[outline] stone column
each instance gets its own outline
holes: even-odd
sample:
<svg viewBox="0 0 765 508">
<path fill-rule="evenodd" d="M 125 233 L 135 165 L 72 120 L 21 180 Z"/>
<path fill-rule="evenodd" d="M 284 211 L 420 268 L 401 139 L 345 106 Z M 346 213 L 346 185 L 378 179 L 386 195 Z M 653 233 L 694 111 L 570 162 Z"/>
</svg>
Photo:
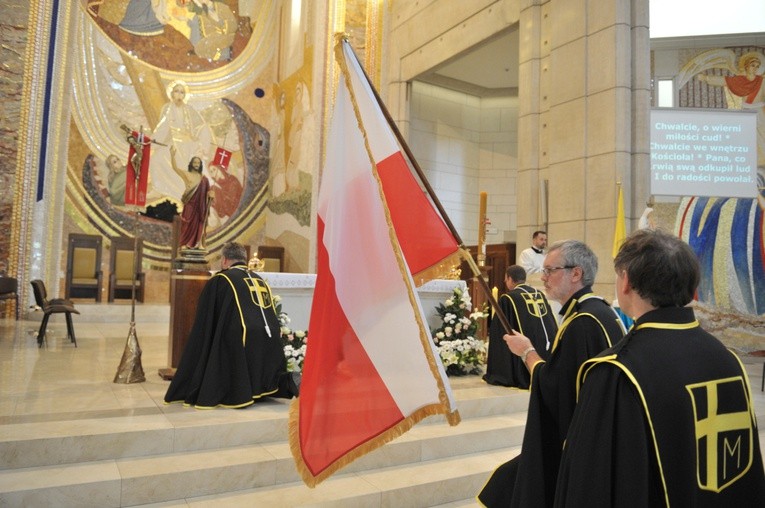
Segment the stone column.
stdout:
<svg viewBox="0 0 765 508">
<path fill-rule="evenodd" d="M 29 38 L 26 51 L 20 124 L 18 128 L 18 149 L 11 242 L 10 263 L 19 275 L 22 307 L 32 301 L 29 280 L 43 279 L 51 297 L 58 296 L 61 277 L 62 238 L 66 181 L 66 156 L 69 127 L 69 95 L 65 92 L 71 84 L 72 37 L 77 33 L 77 6 L 70 2 L 55 3 L 49 0 L 31 3 L 28 27 Z"/>
<path fill-rule="evenodd" d="M 0 139 L 0 270 L 7 270 L 7 275 L 19 278 L 20 271 L 15 263 L 11 263 L 11 258 L 15 256 L 16 249 L 12 241 L 13 232 L 17 228 L 13 221 L 17 185 L 19 180 L 23 179 L 23 175 L 17 174 L 18 132 L 23 109 L 22 102 L 26 48 L 29 40 L 28 22 L 30 7 L 29 1 L 13 0 L 4 3 L 4 15 L 0 23 L 0 58 L 3 62 L 3 79 L 0 83 Z M 24 308 L 26 300 L 20 297 L 19 306 Z"/>
<path fill-rule="evenodd" d="M 640 185 L 647 170 L 648 62 L 647 0 L 526 0 L 521 6 L 520 86 L 518 209 L 518 242 L 530 241 L 532 230 L 546 228 L 551 241 L 572 238 L 585 241 L 597 254 L 600 264 L 596 291 L 609 298 L 614 295 L 614 276 L 611 267 L 611 252 L 616 214 L 617 182 L 623 186 L 627 219 L 635 216 L 632 205 L 636 191 L 642 194 L 646 191 Z M 546 211 L 539 193 L 546 183 L 549 189 Z"/>
</svg>

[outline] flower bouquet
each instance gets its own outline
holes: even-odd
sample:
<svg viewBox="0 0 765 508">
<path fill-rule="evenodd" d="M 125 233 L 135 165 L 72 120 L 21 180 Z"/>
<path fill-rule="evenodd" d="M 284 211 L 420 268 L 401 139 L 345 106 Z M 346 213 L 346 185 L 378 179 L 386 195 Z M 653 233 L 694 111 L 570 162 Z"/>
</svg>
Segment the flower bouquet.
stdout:
<svg viewBox="0 0 765 508">
<path fill-rule="evenodd" d="M 280 337 L 282 344 L 287 365 L 287 372 L 301 372 L 305 356 L 307 341 L 307 331 L 299 330 L 293 330 L 289 327 L 290 319 L 286 312 L 282 311 L 281 297 L 274 294 L 273 299 L 280 327 Z"/>
<path fill-rule="evenodd" d="M 456 286 L 451 297 L 437 307 L 436 310 L 442 322 L 440 327 L 432 331 L 433 338 L 448 375 L 455 375 L 480 374 L 485 363 L 487 351 L 486 342 L 476 337 L 480 320 L 488 318 L 486 308 L 472 312 L 472 304 L 469 294 Z"/>
</svg>

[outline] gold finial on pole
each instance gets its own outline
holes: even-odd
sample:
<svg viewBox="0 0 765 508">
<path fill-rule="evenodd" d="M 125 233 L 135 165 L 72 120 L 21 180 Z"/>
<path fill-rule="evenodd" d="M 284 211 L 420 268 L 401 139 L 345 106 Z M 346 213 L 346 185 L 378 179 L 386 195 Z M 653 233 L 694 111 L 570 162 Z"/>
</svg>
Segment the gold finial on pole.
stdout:
<svg viewBox="0 0 765 508">
<path fill-rule="evenodd" d="M 262 272 L 265 268 L 265 262 L 259 258 L 254 254 L 248 262 L 248 270 L 258 272 Z"/>
</svg>

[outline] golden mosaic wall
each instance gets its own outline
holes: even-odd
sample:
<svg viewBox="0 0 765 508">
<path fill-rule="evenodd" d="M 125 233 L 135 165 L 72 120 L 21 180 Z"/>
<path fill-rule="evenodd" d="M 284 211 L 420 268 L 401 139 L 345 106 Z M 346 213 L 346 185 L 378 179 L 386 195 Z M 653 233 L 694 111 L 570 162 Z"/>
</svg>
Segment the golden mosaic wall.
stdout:
<svg viewBox="0 0 765 508">
<path fill-rule="evenodd" d="M 42 202 L 33 190 L 39 171 L 37 160 L 18 165 L 25 172 L 23 197 L 13 195 L 18 140 L 12 127 L 3 131 L 9 139 L 1 138 L 0 181 L 0 227 L 8 231 L 14 206 L 22 228 L 16 231 L 17 243 L 37 252 L 21 251 L 18 271 L 28 277 L 44 277 L 56 295 L 62 289 L 68 233 L 85 233 L 103 235 L 108 250 L 110 237 L 140 235 L 144 242 L 144 270 L 148 271 L 149 301 L 167 301 L 165 274 L 171 263 L 172 217 L 180 211 L 189 160 L 196 155 L 204 161 L 204 173 L 216 192 L 208 220 L 206 245 L 213 261 L 225 241 L 236 240 L 251 246 L 253 252 L 261 244 L 285 246 L 287 271 L 303 271 L 308 267 L 311 203 L 318 135 L 312 100 L 314 96 L 313 13 L 309 2 L 218 0 L 195 0 L 157 3 L 147 10 L 133 0 L 102 2 L 80 0 L 60 15 L 51 77 L 34 71 L 22 99 L 22 72 L 32 72 L 30 58 L 21 57 L 32 48 L 39 66 L 51 46 L 50 20 L 36 17 L 35 36 L 26 36 L 25 20 L 8 19 L 3 49 L 16 55 L 3 60 L 6 74 L 19 76 L 3 82 L 3 122 L 29 125 L 29 132 L 42 136 L 42 117 L 50 118 L 48 143 L 56 143 L 53 154 L 41 184 L 45 193 Z M 140 130 L 152 140 L 147 197 L 136 228 L 135 207 L 125 204 L 126 170 L 130 162 L 127 133 Z M 52 88 L 65 96 L 46 102 L 43 88 L 55 79 L 67 81 Z M 14 258 L 7 233 L 0 242 L 0 262 Z M 22 101 L 37 104 L 34 115 L 20 115 Z M 40 158 L 42 143 L 20 142 Z M 102 270 L 107 278 L 109 250 L 103 252 Z M 13 15 L 25 12 L 20 1 Z M 52 220 L 50 229 L 41 223 Z"/>
<path fill-rule="evenodd" d="M 379 79 L 380 40 L 384 2 L 339 0 L 326 4 L 297 0 L 180 0 L 165 2 L 79 0 L 62 5 L 43 0 L 33 5 L 18 1 L 3 4 L 9 9 L 4 18 L 2 104 L 0 148 L 0 262 L 12 265 L 22 279 L 43 278 L 54 297 L 62 293 L 69 233 L 99 234 L 105 238 L 102 269 L 108 278 L 109 237 L 139 235 L 144 241 L 144 269 L 147 273 L 147 301 L 166 301 L 166 274 L 171 256 L 172 226 L 168 220 L 179 210 L 186 184 L 184 177 L 189 158 L 199 156 L 217 196 L 207 224 L 208 259 L 214 262 L 224 241 L 235 239 L 255 249 L 260 244 L 284 246 L 286 271 L 307 272 L 312 269 L 312 193 L 317 190 L 323 128 L 331 101 L 332 76 L 329 44 L 335 31 L 345 29 L 346 13 L 371 75 Z M 135 208 L 123 203 L 123 194 L 130 186 L 124 175 L 130 161 L 128 131 L 139 131 L 152 140 L 146 202 L 136 227 Z"/>
<path fill-rule="evenodd" d="M 144 240 L 144 253 L 151 268 L 167 269 L 171 257 L 172 217 L 181 211 L 188 163 L 194 156 L 202 158 L 205 173 L 216 192 L 207 226 L 207 249 L 213 254 L 229 239 L 253 245 L 267 241 L 263 230 L 267 213 L 291 215 L 301 227 L 309 224 L 312 169 L 305 162 L 312 147 L 301 138 L 311 136 L 312 48 L 304 44 L 308 13 L 301 13 L 296 26 L 288 3 L 280 2 L 196 1 L 163 3 L 165 10 L 138 10 L 128 0 L 105 3 L 84 1 L 80 15 L 72 94 L 73 104 L 68 156 L 67 211 L 81 230 L 109 236 L 133 235 L 133 210 L 124 204 L 124 179 L 129 149 L 125 130 L 142 131 L 153 140 L 145 212 L 141 215 L 139 231 Z M 281 41 L 287 42 L 284 52 L 278 50 Z"/>
<path fill-rule="evenodd" d="M 8 270 L 10 275 L 16 275 L 16 266 L 9 266 L 11 243 L 11 236 L 16 174 L 16 162 L 18 150 L 18 126 L 20 122 L 21 102 L 24 66 L 24 56 L 27 38 L 27 28 L 29 13 L 29 1 L 11 0 L 3 3 L 4 14 L 0 20 L 0 111 L 0 271 Z"/>
</svg>

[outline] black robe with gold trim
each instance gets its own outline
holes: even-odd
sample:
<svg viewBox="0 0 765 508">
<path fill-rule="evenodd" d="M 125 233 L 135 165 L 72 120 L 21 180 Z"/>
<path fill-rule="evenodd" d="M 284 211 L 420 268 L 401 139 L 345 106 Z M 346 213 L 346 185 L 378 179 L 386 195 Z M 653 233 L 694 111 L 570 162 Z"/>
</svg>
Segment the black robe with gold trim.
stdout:
<svg viewBox="0 0 765 508">
<path fill-rule="evenodd" d="M 543 293 L 526 284 L 520 284 L 512 290 L 502 295 L 498 303 L 510 326 L 530 339 L 538 354 L 545 360 L 549 358 L 549 352 L 557 331 L 557 323 L 547 300 Z M 528 389 L 530 382 L 530 373 L 519 357 L 512 353 L 503 339 L 506 332 L 499 319 L 493 318 L 490 325 L 487 369 L 483 379 L 490 384 Z"/>
<path fill-rule="evenodd" d="M 565 445 L 556 492 L 556 506 L 629 507 L 693 506 L 698 507 L 765 507 L 765 476 L 748 378 L 741 362 L 715 338 L 700 328 L 691 308 L 661 308 L 642 315 L 623 341 L 584 364 L 579 374 L 580 396 Z"/>
<path fill-rule="evenodd" d="M 200 408 L 225 407 L 244 407 L 265 396 L 291 398 L 297 391 L 286 368 L 286 363 L 280 339 L 280 329 L 268 284 L 254 272 L 248 272 L 242 263 L 216 274 L 208 281 L 200 294 L 195 321 L 177 369 L 165 396 L 165 403 L 180 402 Z"/>
<path fill-rule="evenodd" d="M 528 411 L 521 454 L 497 468 L 478 496 L 480 502 L 489 508 L 510 506 L 522 508 L 552 507 L 562 447 L 576 402 L 576 378 L 580 365 L 623 338 L 624 330 L 619 317 L 603 299 L 592 294 L 589 285 L 574 294 L 561 308 L 562 321 L 552 347 L 549 361 L 536 363 L 533 368 Z"/>
</svg>

